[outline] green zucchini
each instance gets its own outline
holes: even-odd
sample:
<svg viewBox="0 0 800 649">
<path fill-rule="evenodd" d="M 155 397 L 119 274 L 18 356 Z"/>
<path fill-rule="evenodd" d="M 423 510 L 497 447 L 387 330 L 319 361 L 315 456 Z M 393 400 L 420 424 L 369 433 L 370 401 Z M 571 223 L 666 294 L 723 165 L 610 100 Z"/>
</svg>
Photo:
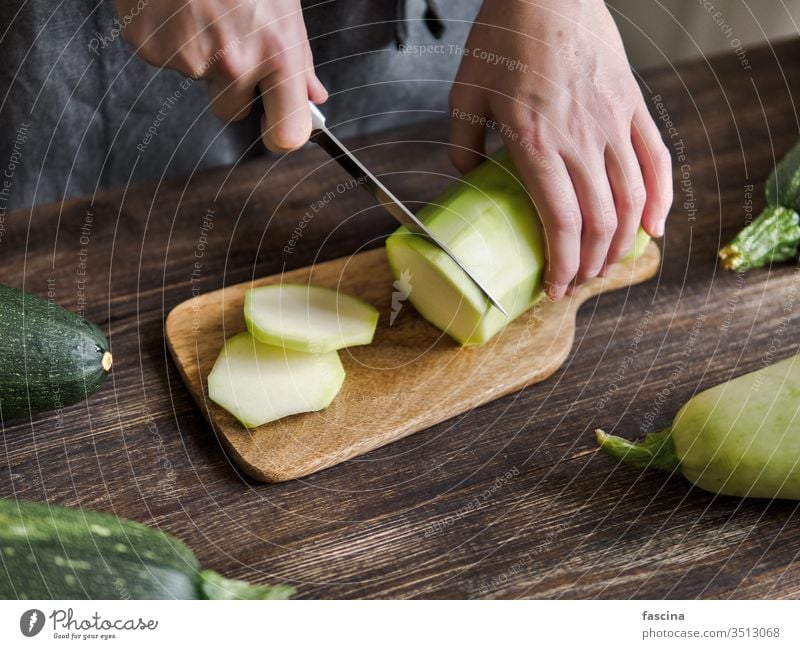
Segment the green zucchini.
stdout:
<svg viewBox="0 0 800 649">
<path fill-rule="evenodd" d="M 0 599 L 287 599 L 294 590 L 287 586 L 262 586 L 225 578 L 213 571 L 202 569 L 192 551 L 176 538 L 140 524 L 113 516 L 82 510 L 22 501 L 0 500 Z"/>
<path fill-rule="evenodd" d="M 733 240 L 719 251 L 723 267 L 729 270 L 744 271 L 796 258 L 800 246 L 800 167 L 800 141 L 782 159 L 766 180 L 765 191 L 767 206 L 753 221 L 737 234 Z"/>
<path fill-rule="evenodd" d="M 720 250 L 719 255 L 725 269 L 744 271 L 788 260 L 796 257 L 800 243 L 800 216 L 794 209 L 778 206 L 765 208 L 755 220 L 745 228 L 727 245 Z"/>
<path fill-rule="evenodd" d="M 641 442 L 631 442 L 622 438 L 596 431 L 597 442 L 602 450 L 641 469 L 649 467 L 672 472 L 679 471 L 690 481 L 704 490 L 731 496 L 800 500 L 800 356 L 796 356 L 709 389 L 693 397 L 678 412 L 670 428 L 647 435 Z"/>
<path fill-rule="evenodd" d="M 9 286 L 0 285 L 0 375 L 0 420 L 4 421 L 49 410 L 56 410 L 83 400 L 100 389 L 112 364 L 112 358 L 106 338 L 97 326 L 51 302 Z"/>
<path fill-rule="evenodd" d="M 800 212 L 800 141 L 798 141 L 790 151 L 784 156 L 768 178 L 765 187 L 765 192 L 768 205 L 775 206 L 781 205 Z"/>
</svg>

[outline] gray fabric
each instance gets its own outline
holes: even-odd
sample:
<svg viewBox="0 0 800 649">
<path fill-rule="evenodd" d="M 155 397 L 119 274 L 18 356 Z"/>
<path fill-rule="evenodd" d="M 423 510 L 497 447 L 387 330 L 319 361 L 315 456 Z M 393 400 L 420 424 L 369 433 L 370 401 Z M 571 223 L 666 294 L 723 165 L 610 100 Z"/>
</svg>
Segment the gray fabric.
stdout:
<svg viewBox="0 0 800 649">
<path fill-rule="evenodd" d="M 197 169 L 234 164 L 241 156 L 266 153 L 258 138 L 259 109 L 243 122 L 226 126 L 211 114 L 204 82 L 191 82 L 175 72 L 153 68 L 137 57 L 116 33 L 114 4 L 109 0 L 1 0 L 0 7 L 0 171 L 0 214 L 36 203 L 56 201 L 134 182 L 187 174 Z M 319 75 L 333 95 L 325 109 L 330 123 L 342 137 L 430 117 L 432 111 L 445 111 L 449 86 L 460 60 L 449 54 L 418 54 L 396 48 L 397 0 L 319 0 L 304 2 L 305 14 Z M 425 0 L 406 0 L 406 46 L 463 44 L 480 0 L 439 1 L 437 6 L 447 30 L 438 42 L 430 31 L 430 8 Z"/>
<path fill-rule="evenodd" d="M 463 45 L 481 0 L 439 0 L 435 6 L 444 30 L 439 40 L 434 36 L 425 20 L 429 5 L 425 0 L 405 0 L 405 42 L 400 50 L 396 45 L 396 0 L 342 0 L 331 2 L 314 2 L 304 1 L 306 21 L 318 75 L 332 95 L 323 110 L 340 137 L 433 118 L 446 112 L 448 94 L 461 58 L 452 52 Z M 440 51 L 432 52 L 423 49 L 439 45 Z"/>
<path fill-rule="evenodd" d="M 55 4 L 41 0 L 3 0 L 0 10 L 0 133 L 0 167 L 15 154 L 14 147 L 21 124 L 29 123 L 27 139 L 18 149 L 16 158 L 21 158 L 14 171 L 8 209 L 89 193 L 125 183 L 185 173 L 195 168 L 233 163 L 250 140 L 257 121 L 225 127 L 208 112 L 206 92 L 201 81 L 187 85 L 186 79 L 175 72 L 155 69 L 136 57 L 120 37 L 113 37 L 114 3 L 82 0 L 68 0 Z M 105 45 L 96 43 L 106 37 Z"/>
</svg>

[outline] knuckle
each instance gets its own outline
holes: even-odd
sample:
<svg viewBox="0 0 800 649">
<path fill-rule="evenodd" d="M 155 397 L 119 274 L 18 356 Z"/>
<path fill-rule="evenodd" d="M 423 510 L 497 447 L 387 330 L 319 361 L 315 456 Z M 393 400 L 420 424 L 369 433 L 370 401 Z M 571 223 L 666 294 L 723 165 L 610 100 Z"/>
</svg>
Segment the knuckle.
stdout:
<svg viewBox="0 0 800 649">
<path fill-rule="evenodd" d="M 229 81 L 234 81 L 239 79 L 248 72 L 243 60 L 235 51 L 225 53 L 219 60 L 218 67 L 220 74 Z"/>
<path fill-rule="evenodd" d="M 616 214 L 612 215 L 602 209 L 597 215 L 587 220 L 585 226 L 590 237 L 599 240 L 610 240 L 616 232 L 617 226 Z"/>
<path fill-rule="evenodd" d="M 284 70 L 290 66 L 291 62 L 290 52 L 281 40 L 277 39 L 273 39 L 269 49 L 268 60 L 270 67 L 274 70 Z"/>
<path fill-rule="evenodd" d="M 570 140 L 575 143 L 582 144 L 596 140 L 596 135 L 597 127 L 592 123 L 587 121 L 581 110 L 574 110 L 567 116 L 566 127 L 566 132 Z"/>
<path fill-rule="evenodd" d="M 223 121 L 229 121 L 232 115 L 232 111 L 228 110 L 226 106 L 222 105 L 221 102 L 212 102 L 211 109 L 214 116 Z"/>
<path fill-rule="evenodd" d="M 448 97 L 448 104 L 451 114 L 453 111 L 460 110 L 464 105 L 466 88 L 455 82 L 452 87 Z"/>
<path fill-rule="evenodd" d="M 577 259 L 573 260 L 570 259 L 566 260 L 560 260 L 553 268 L 551 274 L 557 283 L 564 284 L 568 283 L 577 275 L 579 268 L 579 263 Z"/>
<path fill-rule="evenodd" d="M 623 193 L 619 198 L 619 208 L 621 213 L 631 216 L 640 216 L 646 203 L 647 195 L 645 188 L 641 183 L 636 183 L 628 185 Z"/>
<path fill-rule="evenodd" d="M 552 221 L 549 228 L 548 228 L 552 236 L 562 238 L 569 238 L 573 237 L 577 239 L 580 234 L 580 215 L 576 212 L 567 210 L 559 213 Z"/>
<path fill-rule="evenodd" d="M 207 70 L 197 58 L 187 51 L 187 47 L 176 52 L 169 65 L 174 69 L 186 76 L 197 78 L 202 78 L 206 75 Z"/>
<path fill-rule="evenodd" d="M 123 41 L 136 48 L 143 47 L 146 41 L 146 31 L 140 27 L 139 21 L 133 21 L 125 27 L 120 30 L 120 35 Z"/>
<path fill-rule="evenodd" d="M 633 209 L 637 211 L 641 211 L 647 199 L 647 193 L 645 187 L 641 182 L 636 182 L 630 189 L 630 200 L 631 200 Z"/>
<path fill-rule="evenodd" d="M 269 135 L 272 145 L 271 149 L 281 152 L 286 152 L 294 150 L 302 146 L 307 138 L 302 136 L 298 129 L 290 128 L 286 126 L 278 125 L 271 130 Z"/>
<path fill-rule="evenodd" d="M 669 150 L 666 145 L 662 145 L 658 147 L 655 153 L 656 162 L 663 170 L 667 171 L 671 171 L 672 161 L 671 155 Z"/>
<path fill-rule="evenodd" d="M 451 162 L 459 171 L 464 172 L 469 168 L 472 157 L 471 153 L 460 146 L 449 146 L 449 157 Z"/>
<path fill-rule="evenodd" d="M 549 129 L 532 119 L 526 113 L 525 117 L 517 117 L 511 122 L 511 126 L 514 132 L 518 134 L 517 140 L 525 150 L 529 147 L 536 151 L 540 152 L 551 148 L 552 136 Z"/>
</svg>

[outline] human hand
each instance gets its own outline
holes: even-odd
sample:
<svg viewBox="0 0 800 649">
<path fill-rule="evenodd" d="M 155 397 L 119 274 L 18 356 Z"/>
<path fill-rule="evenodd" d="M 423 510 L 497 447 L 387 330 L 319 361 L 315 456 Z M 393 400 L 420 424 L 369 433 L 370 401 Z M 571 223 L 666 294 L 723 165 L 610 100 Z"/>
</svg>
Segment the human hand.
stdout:
<svg viewBox="0 0 800 649">
<path fill-rule="evenodd" d="M 154 65 L 174 69 L 189 77 L 207 79 L 214 114 L 226 121 L 241 120 L 249 113 L 257 91 L 261 92 L 265 110 L 261 134 L 265 144 L 272 151 L 288 151 L 302 146 L 310 137 L 311 123 L 308 100 L 320 103 L 327 99 L 327 92 L 315 74 L 299 0 L 160 0 L 141 6 L 141 0 L 115 0 L 123 36 L 145 60 Z"/>
<path fill-rule="evenodd" d="M 548 265 L 544 277 L 547 294 L 557 300 L 571 287 L 599 275 L 631 249 L 639 223 L 651 237 L 661 237 L 672 200 L 671 159 L 632 74 L 616 27 L 602 0 L 486 0 L 478 14 L 466 44 L 463 59 L 451 92 L 451 159 L 462 173 L 479 163 L 484 157 L 485 123 L 495 121 L 509 153 L 541 216 L 546 236 Z"/>
</svg>

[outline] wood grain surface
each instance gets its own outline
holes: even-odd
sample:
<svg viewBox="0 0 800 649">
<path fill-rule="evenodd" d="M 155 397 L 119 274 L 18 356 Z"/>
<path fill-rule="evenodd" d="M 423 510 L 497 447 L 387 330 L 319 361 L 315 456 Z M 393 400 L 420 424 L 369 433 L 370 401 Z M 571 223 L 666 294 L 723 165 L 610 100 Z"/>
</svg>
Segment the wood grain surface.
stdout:
<svg viewBox="0 0 800 649">
<path fill-rule="evenodd" d="M 462 348 L 425 321 L 409 305 L 392 314 L 393 277 L 383 248 L 231 286 L 191 298 L 171 311 L 166 321 L 165 332 L 168 347 L 190 392 L 240 468 L 251 477 L 268 482 L 279 482 L 306 476 L 405 437 L 549 377 L 566 359 L 574 338 L 576 312 L 583 302 L 594 295 L 638 283 L 656 275 L 660 264 L 659 248 L 652 241 L 638 259 L 614 266 L 606 278 L 597 278 L 581 286 L 568 300 L 540 301 L 482 347 Z M 207 397 L 207 379 L 226 338 L 246 329 L 243 314 L 245 292 L 257 286 L 282 283 L 319 285 L 353 295 L 375 306 L 381 315 L 373 343 L 339 351 L 347 376 L 340 393 L 325 411 L 296 415 L 249 430 Z"/>
<path fill-rule="evenodd" d="M 395 225 L 359 190 L 336 189 L 346 178 L 314 147 L 284 157 L 253 158 L 237 166 L 5 215 L 0 232 L 1 281 L 45 295 L 50 282 L 57 301 L 94 319 L 110 337 L 115 363 L 106 387 L 86 403 L 4 427 L 0 455 L 0 495 L 92 508 L 153 524 L 186 540 L 204 564 L 235 578 L 295 584 L 300 597 L 795 598 L 800 597 L 800 529 L 796 502 L 741 501 L 700 492 L 681 479 L 624 466 L 596 453 L 592 431 L 598 427 L 633 437 L 668 424 L 679 407 L 697 391 L 797 352 L 800 339 L 795 306 L 800 275 L 792 263 L 740 275 L 719 270 L 715 251 L 764 205 L 763 183 L 775 162 L 800 136 L 800 40 L 749 50 L 746 70 L 734 53 L 643 74 L 642 89 L 673 155 L 675 199 L 662 249 L 662 269 L 655 280 L 588 300 L 578 313 L 574 344 L 564 364 L 548 379 L 308 478 L 274 485 L 254 481 L 240 473 L 185 387 L 164 343 L 164 321 L 172 308 L 196 294 L 379 247 Z M 403 201 L 431 200 L 455 175 L 447 156 L 447 121 L 443 119 L 352 143 Z"/>
</svg>

